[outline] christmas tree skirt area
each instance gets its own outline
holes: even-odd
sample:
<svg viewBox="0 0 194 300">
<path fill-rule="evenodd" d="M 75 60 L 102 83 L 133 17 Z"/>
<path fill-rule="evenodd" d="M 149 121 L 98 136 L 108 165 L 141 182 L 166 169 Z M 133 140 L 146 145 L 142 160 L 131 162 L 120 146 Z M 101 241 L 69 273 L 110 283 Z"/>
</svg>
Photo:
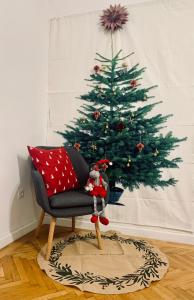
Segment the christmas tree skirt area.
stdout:
<svg viewBox="0 0 194 300">
<path fill-rule="evenodd" d="M 79 230 L 74 233 L 67 233 L 63 239 L 54 239 L 53 246 L 49 261 L 45 261 L 46 244 L 40 251 L 37 258 L 40 268 L 45 271 L 48 276 L 54 280 L 64 285 L 71 285 L 76 287 L 83 291 L 87 291 L 102 294 L 121 294 L 140 290 L 150 286 L 152 281 L 157 281 L 161 280 L 169 268 L 168 261 L 164 254 L 145 240 L 130 237 L 114 231 L 109 231 L 102 234 L 102 240 L 103 250 L 98 250 L 95 232 Z"/>
</svg>

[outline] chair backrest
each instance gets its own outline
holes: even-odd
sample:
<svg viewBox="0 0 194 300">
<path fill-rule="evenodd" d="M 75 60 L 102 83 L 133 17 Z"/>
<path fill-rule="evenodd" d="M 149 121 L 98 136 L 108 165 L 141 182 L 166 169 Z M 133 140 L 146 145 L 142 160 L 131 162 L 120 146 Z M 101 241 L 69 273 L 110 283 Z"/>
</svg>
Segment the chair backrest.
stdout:
<svg viewBox="0 0 194 300">
<path fill-rule="evenodd" d="M 86 183 L 89 176 L 89 167 L 87 163 L 81 154 L 75 149 L 73 147 L 65 146 L 66 151 L 67 151 L 69 156 L 71 160 L 75 171 L 80 184 L 83 187 Z M 37 148 L 46 149 L 55 149 L 59 147 L 54 146 L 37 146 Z"/>
</svg>

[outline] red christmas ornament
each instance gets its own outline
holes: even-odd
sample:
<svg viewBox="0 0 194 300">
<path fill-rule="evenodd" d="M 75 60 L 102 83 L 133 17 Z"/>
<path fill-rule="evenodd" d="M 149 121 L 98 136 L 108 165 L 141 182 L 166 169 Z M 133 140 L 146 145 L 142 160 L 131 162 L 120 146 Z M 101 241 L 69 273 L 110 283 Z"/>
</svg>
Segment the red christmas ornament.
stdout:
<svg viewBox="0 0 194 300">
<path fill-rule="evenodd" d="M 74 146 L 74 147 L 78 152 L 80 149 L 81 145 L 79 143 L 75 143 Z"/>
<path fill-rule="evenodd" d="M 95 65 L 93 69 L 95 72 L 96 73 L 100 72 L 101 70 L 100 66 L 96 65 Z"/>
<path fill-rule="evenodd" d="M 136 145 L 136 149 L 137 148 L 140 153 L 144 148 L 145 147 L 143 143 L 139 143 Z"/>
<path fill-rule="evenodd" d="M 116 126 L 116 130 L 119 131 L 121 131 L 126 128 L 125 124 L 123 122 L 119 122 Z"/>
<path fill-rule="evenodd" d="M 131 80 L 130 83 L 131 87 L 133 87 L 133 88 L 137 86 L 137 81 L 135 80 Z"/>
<path fill-rule="evenodd" d="M 96 120 L 98 120 L 100 117 L 101 113 L 99 111 L 95 111 L 93 114 L 93 118 Z"/>
</svg>

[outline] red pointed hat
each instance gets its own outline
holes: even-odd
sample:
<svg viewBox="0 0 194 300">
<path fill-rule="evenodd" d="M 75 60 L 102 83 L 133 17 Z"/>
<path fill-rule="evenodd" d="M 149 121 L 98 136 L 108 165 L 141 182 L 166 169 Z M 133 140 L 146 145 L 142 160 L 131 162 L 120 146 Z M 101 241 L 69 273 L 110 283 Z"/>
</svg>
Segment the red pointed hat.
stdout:
<svg viewBox="0 0 194 300">
<path fill-rule="evenodd" d="M 101 168 L 105 170 L 108 168 L 108 165 L 112 165 L 112 162 L 110 160 L 106 159 L 102 159 L 98 161 L 97 160 L 96 165 L 100 168 Z"/>
<path fill-rule="evenodd" d="M 109 164 L 111 162 L 107 159 L 102 159 L 96 162 L 97 165 L 98 163 L 98 165 L 106 163 Z"/>
</svg>

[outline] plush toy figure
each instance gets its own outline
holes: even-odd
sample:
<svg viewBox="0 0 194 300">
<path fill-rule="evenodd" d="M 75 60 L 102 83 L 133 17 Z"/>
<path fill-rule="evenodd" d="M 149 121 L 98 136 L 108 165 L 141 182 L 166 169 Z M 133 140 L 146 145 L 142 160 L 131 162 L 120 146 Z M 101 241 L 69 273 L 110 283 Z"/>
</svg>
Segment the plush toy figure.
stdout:
<svg viewBox="0 0 194 300">
<path fill-rule="evenodd" d="M 94 212 L 91 218 L 91 222 L 95 224 L 98 220 L 98 216 L 100 221 L 100 222 L 105 225 L 109 225 L 109 221 L 108 219 L 105 215 L 105 202 L 104 198 L 106 197 L 108 184 L 105 181 L 100 173 L 100 169 L 101 169 L 105 170 L 108 166 L 107 167 L 107 163 L 110 163 L 109 160 L 104 159 L 99 161 L 93 165 L 89 175 L 90 176 L 85 187 L 85 190 L 88 191 L 91 196 L 93 196 L 94 208 Z M 98 214 L 97 205 L 97 197 L 100 197 L 102 202 L 102 211 Z"/>
</svg>

